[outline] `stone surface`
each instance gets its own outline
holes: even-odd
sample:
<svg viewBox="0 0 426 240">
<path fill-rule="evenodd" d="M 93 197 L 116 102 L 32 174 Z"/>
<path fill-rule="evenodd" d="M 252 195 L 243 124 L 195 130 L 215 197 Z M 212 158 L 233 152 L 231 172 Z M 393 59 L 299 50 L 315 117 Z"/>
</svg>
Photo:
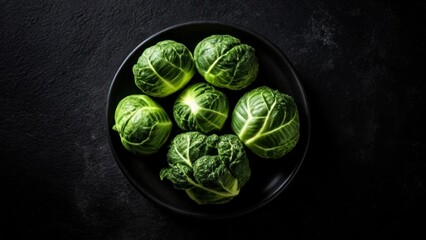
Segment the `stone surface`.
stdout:
<svg viewBox="0 0 426 240">
<path fill-rule="evenodd" d="M 369 237 L 391 238 L 419 232 L 424 224 L 425 181 L 426 171 L 424 112 L 425 34 L 424 21 L 425 3 L 417 0 L 411 4 L 394 4 L 377 1 L 204 1 L 155 1 L 1 1 L 0 6 L 0 150 L 1 224 L 0 238 L 10 234 L 16 238 L 32 236 L 65 239 L 217 239 L 230 238 L 267 239 L 277 235 L 303 239 L 359 239 Z M 306 90 L 312 113 L 312 142 L 306 161 L 292 184 L 276 199 L 261 209 L 241 218 L 218 221 L 201 221 L 183 218 L 161 208 L 137 192 L 129 183 L 119 169 L 109 148 L 106 131 L 105 112 L 108 89 L 115 72 L 132 49 L 149 36 L 166 27 L 193 20 L 212 20 L 238 24 L 263 35 L 283 50 L 295 67 Z"/>
</svg>

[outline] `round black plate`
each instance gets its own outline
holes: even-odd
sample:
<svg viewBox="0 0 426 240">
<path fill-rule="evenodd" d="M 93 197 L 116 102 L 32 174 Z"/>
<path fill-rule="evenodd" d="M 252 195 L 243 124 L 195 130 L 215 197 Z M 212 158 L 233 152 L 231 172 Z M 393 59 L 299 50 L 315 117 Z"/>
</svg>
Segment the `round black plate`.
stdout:
<svg viewBox="0 0 426 240">
<path fill-rule="evenodd" d="M 178 213 L 189 216 L 209 218 L 225 218 L 243 215 L 261 207 L 272 200 L 286 188 L 297 172 L 305 157 L 308 147 L 310 135 L 310 118 L 308 105 L 303 88 L 292 66 L 282 52 L 272 43 L 263 37 L 240 26 L 214 22 L 191 22 L 170 27 L 155 34 L 144 41 L 130 53 L 118 70 L 111 84 L 107 101 L 107 122 L 109 142 L 117 163 L 124 174 L 137 190 L 150 199 L 164 207 Z M 249 88 L 236 92 L 225 91 L 232 107 L 244 92 L 261 85 L 267 85 L 290 95 L 295 99 L 299 110 L 301 129 L 300 140 L 295 148 L 281 159 L 273 160 L 261 159 L 248 152 L 252 173 L 250 181 L 242 188 L 240 194 L 227 204 L 215 205 L 198 205 L 186 196 L 184 191 L 175 190 L 168 180 L 161 181 L 159 177 L 160 169 L 167 166 L 166 155 L 168 143 L 155 155 L 141 158 L 135 157 L 123 148 L 118 133 L 112 130 L 114 123 L 114 112 L 119 101 L 127 95 L 138 93 L 142 93 L 136 86 L 133 79 L 132 67 L 144 50 L 162 40 L 169 39 L 184 43 L 192 52 L 198 42 L 204 38 L 214 34 L 229 34 L 254 47 L 259 61 L 259 73 L 257 79 Z M 163 99 L 155 99 L 165 108 L 172 120 L 172 105 L 178 92 Z M 228 122 L 221 133 L 231 133 L 229 116 Z M 188 85 L 195 82 L 204 80 L 197 73 Z M 178 131 L 178 127 L 174 125 L 169 142 Z"/>
</svg>

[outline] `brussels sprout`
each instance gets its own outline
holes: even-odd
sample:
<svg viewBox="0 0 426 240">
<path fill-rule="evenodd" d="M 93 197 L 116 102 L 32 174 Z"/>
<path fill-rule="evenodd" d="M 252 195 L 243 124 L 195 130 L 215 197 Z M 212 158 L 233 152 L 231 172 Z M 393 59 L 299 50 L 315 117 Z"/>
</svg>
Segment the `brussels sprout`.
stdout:
<svg viewBox="0 0 426 240">
<path fill-rule="evenodd" d="M 115 113 L 115 124 L 113 127 L 114 130 L 118 131 L 123 145 L 127 150 L 136 155 L 147 155 L 152 154 L 158 151 L 168 138 L 172 128 L 172 122 L 164 109 L 147 95 L 135 94 L 137 95 L 130 95 L 122 99 L 118 104 Z"/>
<path fill-rule="evenodd" d="M 133 67 L 134 80 L 138 88 L 142 90 L 142 92 L 150 96 L 157 97 L 165 97 L 179 90 L 189 82 L 195 73 L 195 66 L 192 54 L 185 45 L 172 40 L 164 40 L 146 49 L 139 58 L 137 62 Z"/>
<path fill-rule="evenodd" d="M 204 39 L 198 43 L 194 51 L 194 58 L 196 67 L 199 73 L 203 76 L 206 81 L 215 86 L 232 90 L 239 90 L 248 86 L 256 79 L 258 71 L 258 63 L 254 48 L 246 44 L 241 43 L 239 39 L 229 35 L 213 35 Z"/>
<path fill-rule="evenodd" d="M 244 94 L 237 103 L 232 114 L 231 125 L 234 132 L 247 147 L 253 152 L 263 158 L 268 158 L 275 159 L 283 156 L 295 147 L 299 138 L 299 116 L 296 104 L 293 98 L 290 96 L 265 86 L 261 86 Z"/>
<path fill-rule="evenodd" d="M 221 130 L 228 116 L 229 110 L 229 105 L 228 100 L 225 94 L 206 83 L 196 83 L 185 89 L 178 97 L 175 102 L 173 110 L 174 119 L 180 128 L 187 131 L 192 130 L 197 130 L 206 133 L 216 130 Z"/>
<path fill-rule="evenodd" d="M 193 131 L 179 134 L 173 139 L 167 155 L 168 167 L 161 169 L 160 174 L 161 180 L 166 179 L 172 182 L 174 188 L 185 191 L 190 198 L 199 204 L 220 204 L 229 202 L 240 193 L 240 189 L 247 183 L 251 175 L 251 170 L 244 146 L 235 134 L 227 134 L 220 136 L 213 134 L 208 136 L 200 132 Z"/>
</svg>

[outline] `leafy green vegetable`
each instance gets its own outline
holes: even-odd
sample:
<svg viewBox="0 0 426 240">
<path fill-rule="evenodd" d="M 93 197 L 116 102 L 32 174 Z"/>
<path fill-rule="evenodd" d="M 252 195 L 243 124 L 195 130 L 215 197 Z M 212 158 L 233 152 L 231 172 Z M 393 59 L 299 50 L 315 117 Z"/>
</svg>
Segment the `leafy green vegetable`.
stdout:
<svg viewBox="0 0 426 240">
<path fill-rule="evenodd" d="M 115 113 L 115 124 L 113 127 L 114 130 L 118 131 L 123 145 L 127 150 L 136 155 L 148 155 L 157 152 L 161 146 L 165 143 L 168 138 L 172 128 L 172 123 L 164 109 L 147 95 L 135 94 L 137 95 L 130 95 L 122 99 L 117 105 Z"/>
<path fill-rule="evenodd" d="M 184 190 L 190 198 L 199 204 L 219 204 L 226 203 L 230 201 L 239 194 L 240 190 L 248 181 L 251 175 L 251 171 L 243 143 L 233 134 L 227 134 L 220 136 L 213 134 L 208 136 L 200 132 L 194 131 L 178 134 L 171 142 L 167 156 L 169 167 L 161 169 L 160 174 L 161 180 L 166 179 L 172 182 L 175 188 L 180 190 Z"/>
<path fill-rule="evenodd" d="M 165 97 L 177 91 L 187 84 L 192 78 L 195 73 L 195 66 L 192 54 L 184 44 L 171 40 L 165 40 L 157 43 L 157 44 L 146 49 L 139 58 L 137 62 L 133 67 L 133 72 L 136 85 L 147 95 L 155 97 Z"/>
<path fill-rule="evenodd" d="M 239 90 L 248 86 L 256 79 L 258 71 L 258 63 L 254 48 L 246 44 L 242 43 L 239 39 L 229 35 L 213 35 L 204 39 L 198 43 L 194 51 L 195 64 L 198 71 L 204 78 L 209 83 L 217 87 L 226 88 L 232 90 Z"/>
<path fill-rule="evenodd" d="M 266 86 L 262 86 L 245 93 L 240 99 L 236 105 L 232 114 L 231 125 L 234 132 L 249 149 L 260 157 L 276 159 L 283 156 L 295 147 L 299 138 L 299 116 L 296 104 L 292 97 Z"/>
<path fill-rule="evenodd" d="M 139 156 L 157 153 L 167 141 L 171 133 L 172 123 L 166 111 L 150 97 L 166 97 L 182 89 L 184 90 L 176 97 L 173 107 L 173 117 L 179 128 L 183 131 L 175 136 L 168 147 L 167 158 L 168 166 L 161 169 L 159 175 L 161 180 L 168 179 L 176 189 L 185 191 L 188 196 L 198 204 L 222 204 L 230 201 L 239 194 L 241 189 L 251 178 L 251 169 L 246 151 L 246 147 L 261 158 L 276 159 L 282 157 L 295 147 L 299 139 L 299 116 L 296 104 L 292 97 L 266 86 L 259 87 L 247 92 L 240 98 L 232 112 L 231 127 L 235 134 L 207 135 L 212 132 L 222 130 L 228 118 L 230 107 L 227 96 L 216 88 L 225 88 L 231 90 L 241 90 L 247 88 L 257 77 L 259 64 L 253 47 L 243 43 L 237 38 L 229 35 L 212 35 L 197 43 L 194 52 L 194 57 L 185 45 L 172 40 L 161 41 L 145 50 L 132 69 L 136 86 L 145 94 L 129 95 L 121 100 L 116 108 L 114 129 L 119 133 L 123 146 L 132 153 Z M 208 82 L 193 84 L 183 89 L 193 77 L 196 71 Z"/>
<path fill-rule="evenodd" d="M 212 86 L 206 83 L 196 83 L 185 89 L 178 97 L 175 102 L 173 110 L 174 119 L 180 128 L 187 131 L 192 130 L 198 130 L 207 133 L 217 130 L 221 130 L 224 125 L 229 113 L 229 104 L 226 95 Z"/>
</svg>

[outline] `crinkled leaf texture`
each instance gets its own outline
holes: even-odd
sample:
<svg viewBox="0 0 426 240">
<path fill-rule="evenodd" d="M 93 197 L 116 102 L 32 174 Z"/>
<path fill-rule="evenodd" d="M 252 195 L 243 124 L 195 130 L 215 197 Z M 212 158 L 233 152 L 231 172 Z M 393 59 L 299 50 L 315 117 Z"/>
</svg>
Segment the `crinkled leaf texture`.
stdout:
<svg viewBox="0 0 426 240">
<path fill-rule="evenodd" d="M 183 88 L 192 78 L 195 73 L 195 66 L 192 54 L 188 48 L 184 44 L 171 40 L 165 40 L 157 43 L 157 44 L 146 49 L 138 59 L 137 63 L 133 67 L 133 73 L 136 86 L 149 96 L 158 97 L 165 97 Z"/>
<path fill-rule="evenodd" d="M 293 149 L 297 143 L 300 135 L 299 131 L 300 125 L 299 120 L 299 116 L 296 104 L 292 97 L 266 86 L 261 86 L 244 94 L 237 103 L 232 114 L 231 125 L 234 132 L 247 147 L 253 152 L 262 158 L 275 159 L 280 158 Z"/>
<path fill-rule="evenodd" d="M 167 179 L 172 182 L 175 188 L 180 190 L 184 190 L 190 198 L 199 204 L 221 204 L 229 202 L 240 193 L 240 189 L 248 182 L 251 174 L 251 170 L 244 146 L 235 134 L 227 134 L 220 136 L 213 134 L 208 136 L 200 132 L 194 131 L 179 134 L 173 139 L 168 151 L 167 158 L 169 166 L 160 170 L 160 179 Z"/>
<path fill-rule="evenodd" d="M 167 140 L 170 134 L 172 128 L 172 124 L 171 120 L 161 105 L 160 105 L 148 96 L 141 94 L 134 94 L 123 98 L 117 105 L 115 113 L 115 124 L 113 127 L 119 134 L 122 144 L 127 150 L 136 155 L 149 155 L 157 152 Z"/>
<path fill-rule="evenodd" d="M 207 83 L 195 83 L 183 90 L 183 91 L 177 98 L 174 104 L 173 113 L 175 121 L 180 128 L 186 131 L 200 131 L 204 133 L 208 133 L 214 131 L 218 131 L 222 129 L 228 117 L 229 111 L 229 103 L 225 94 Z"/>
<path fill-rule="evenodd" d="M 239 90 L 248 87 L 257 77 L 259 64 L 255 53 L 255 49 L 252 46 L 242 43 L 239 39 L 229 35 L 213 35 L 204 39 L 198 43 L 194 51 L 194 58 L 196 67 L 198 71 L 204 78 L 208 82 L 216 87 L 225 88 L 232 90 Z"/>
</svg>

